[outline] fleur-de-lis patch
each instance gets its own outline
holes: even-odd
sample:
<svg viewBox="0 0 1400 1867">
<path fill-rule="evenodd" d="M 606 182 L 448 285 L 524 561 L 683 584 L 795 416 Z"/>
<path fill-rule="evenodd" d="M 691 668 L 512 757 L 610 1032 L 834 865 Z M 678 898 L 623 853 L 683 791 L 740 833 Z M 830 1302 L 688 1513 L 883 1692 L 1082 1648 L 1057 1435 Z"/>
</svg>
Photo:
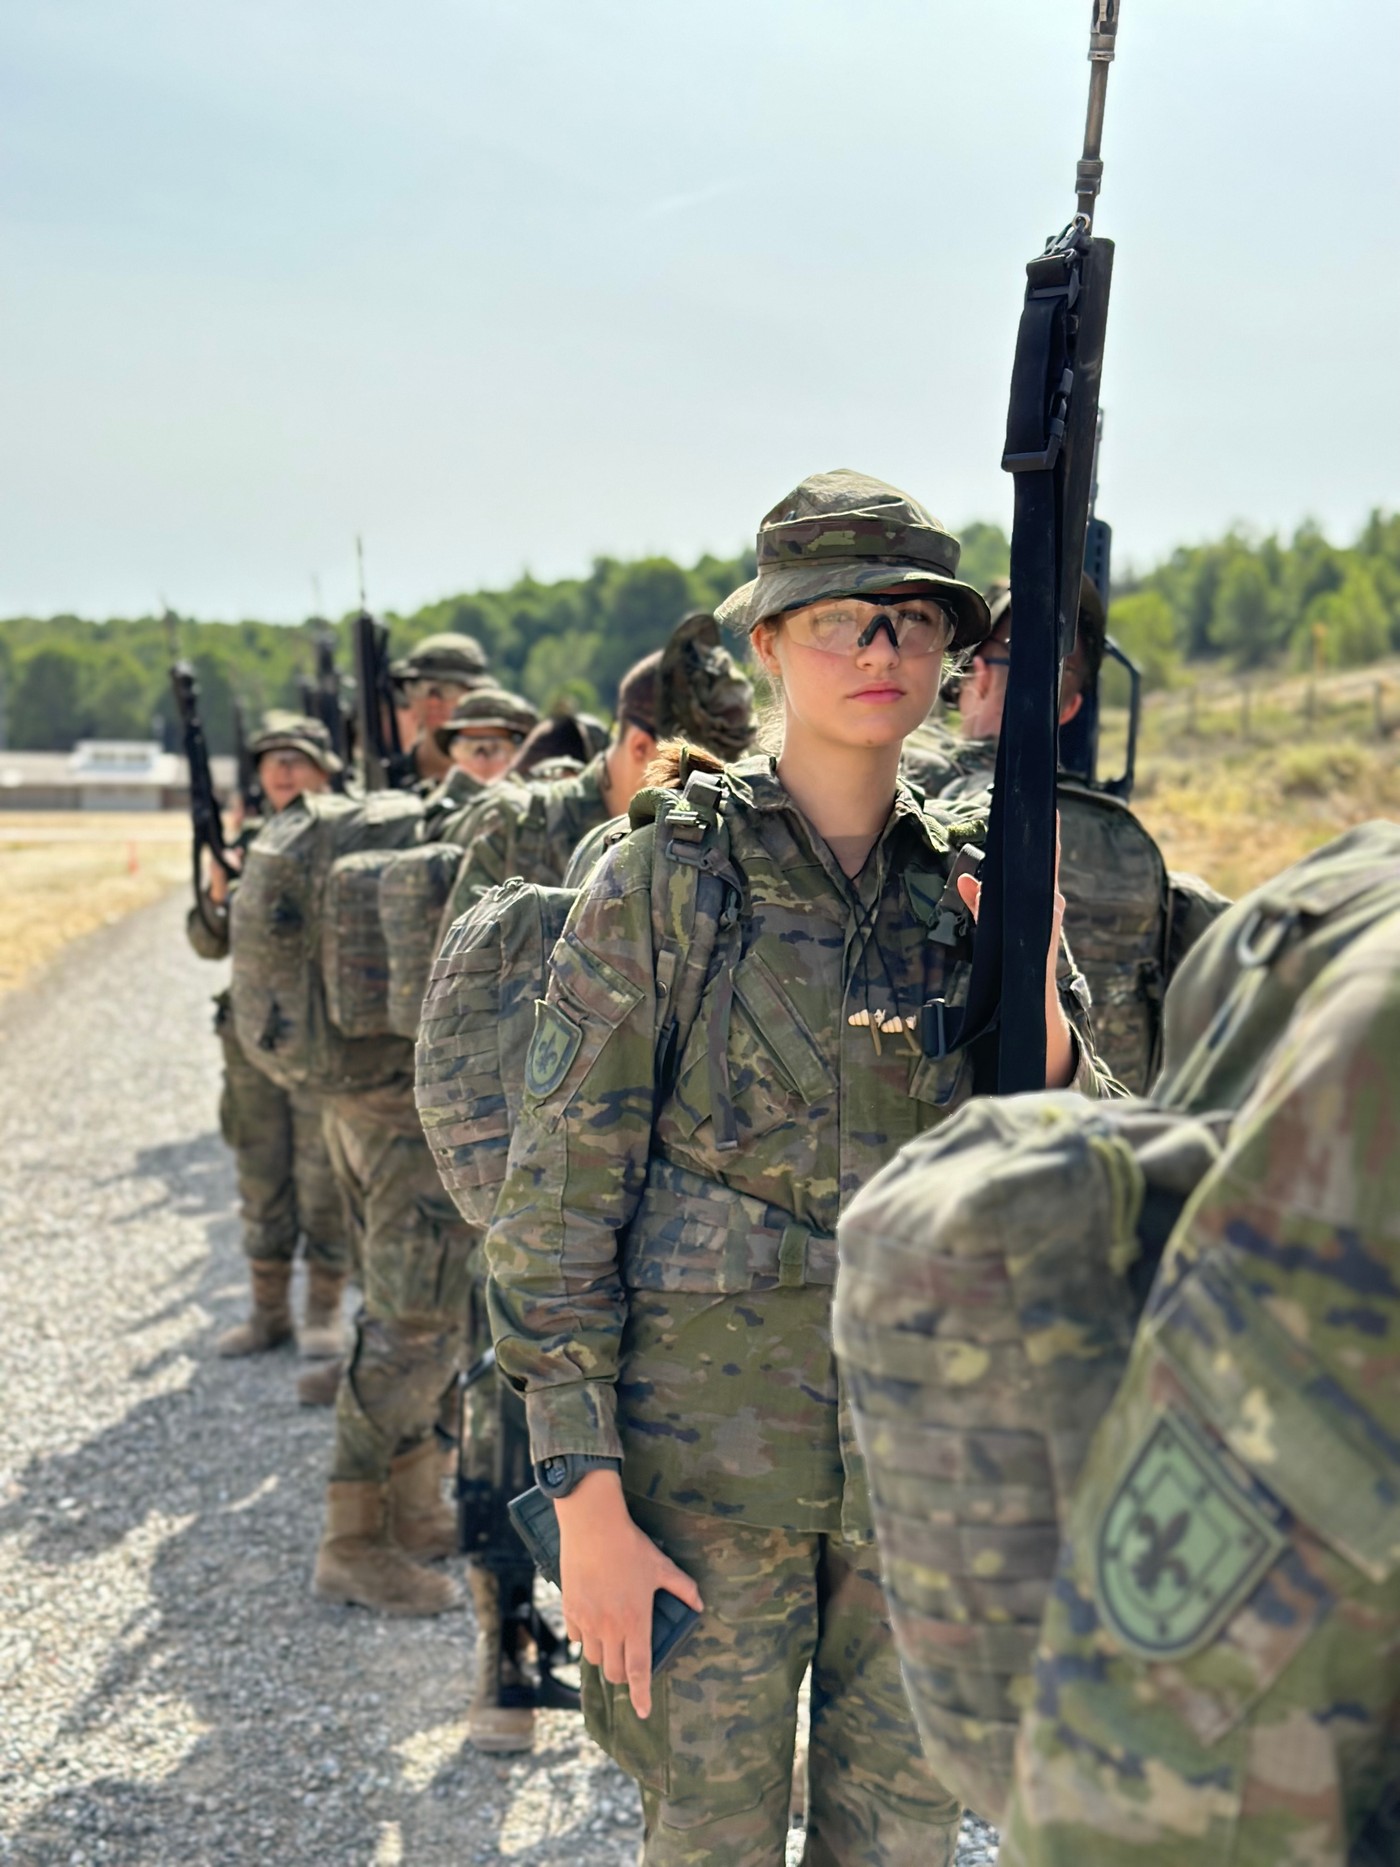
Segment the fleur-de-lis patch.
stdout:
<svg viewBox="0 0 1400 1867">
<path fill-rule="evenodd" d="M 584 1031 L 555 1004 L 536 1000 L 535 1026 L 525 1065 L 524 1081 L 527 1092 L 538 1099 L 546 1098 L 556 1090 L 563 1081 L 582 1043 Z"/>
<path fill-rule="evenodd" d="M 1096 1592 L 1101 1613 L 1110 1630 L 1127 1649 L 1147 1659 L 1182 1658 L 1204 1646 L 1255 1587 L 1284 1547 L 1284 1537 L 1262 1500 L 1248 1491 L 1244 1474 L 1231 1471 L 1224 1449 L 1215 1447 L 1179 1414 L 1169 1410 L 1155 1421 L 1118 1484 L 1100 1523 L 1096 1554 Z"/>
</svg>

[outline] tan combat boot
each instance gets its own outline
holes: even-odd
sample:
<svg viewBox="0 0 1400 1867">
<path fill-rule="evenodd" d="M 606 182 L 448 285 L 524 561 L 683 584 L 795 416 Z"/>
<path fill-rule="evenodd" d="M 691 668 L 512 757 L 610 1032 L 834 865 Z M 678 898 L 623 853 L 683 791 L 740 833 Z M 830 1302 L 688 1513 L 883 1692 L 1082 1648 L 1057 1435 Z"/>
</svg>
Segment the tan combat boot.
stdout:
<svg viewBox="0 0 1400 1867">
<path fill-rule="evenodd" d="M 298 1376 L 296 1384 L 297 1399 L 302 1405 L 330 1407 L 335 1404 L 344 1365 L 343 1359 L 338 1358 L 315 1363 Z"/>
<path fill-rule="evenodd" d="M 300 1355 L 307 1360 L 338 1358 L 345 1346 L 340 1317 L 341 1298 L 346 1280 L 345 1274 L 330 1271 L 314 1262 L 308 1265 L 307 1288 L 303 1325 L 297 1337 Z"/>
<path fill-rule="evenodd" d="M 327 1493 L 326 1525 L 316 1559 L 312 1591 L 323 1599 L 363 1606 L 386 1615 L 428 1617 L 462 1607 L 464 1599 L 460 1585 L 450 1577 L 414 1562 L 388 1540 L 385 1487 L 367 1482 L 330 1483 Z"/>
<path fill-rule="evenodd" d="M 249 1260 L 252 1295 L 252 1309 L 247 1319 L 222 1334 L 216 1342 L 216 1354 L 226 1358 L 242 1357 L 272 1349 L 291 1338 L 293 1331 L 288 1295 L 291 1276 L 291 1264 L 276 1260 Z"/>
<path fill-rule="evenodd" d="M 456 1512 L 443 1500 L 442 1483 L 447 1463 L 434 1435 L 392 1461 L 388 1486 L 388 1534 L 399 1550 L 428 1561 L 455 1553 L 459 1542 Z"/>
<path fill-rule="evenodd" d="M 474 1562 L 469 1569 L 469 1580 L 477 1621 L 474 1688 L 467 1721 L 467 1740 L 480 1752 L 496 1754 L 527 1751 L 532 1747 L 535 1715 L 533 1706 L 499 1704 L 499 1688 L 519 1681 L 514 1662 L 502 1652 L 500 1592 L 498 1578 Z"/>
</svg>

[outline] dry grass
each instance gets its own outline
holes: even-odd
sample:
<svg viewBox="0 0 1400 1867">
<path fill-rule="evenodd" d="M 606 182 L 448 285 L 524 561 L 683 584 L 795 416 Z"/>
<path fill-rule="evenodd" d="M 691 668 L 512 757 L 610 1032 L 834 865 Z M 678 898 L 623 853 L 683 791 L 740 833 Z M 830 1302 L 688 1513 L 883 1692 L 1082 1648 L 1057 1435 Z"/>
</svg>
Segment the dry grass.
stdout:
<svg viewBox="0 0 1400 1867">
<path fill-rule="evenodd" d="M 26 812 L 0 812 L 0 994 L 13 990 L 71 940 L 152 901 L 189 879 L 189 818 L 182 813 Z"/>
<path fill-rule="evenodd" d="M 1247 737 L 1240 690 L 1198 699 L 1194 712 L 1179 693 L 1159 697 L 1145 711 L 1134 808 L 1159 841 L 1171 867 L 1195 871 L 1231 897 L 1244 892 L 1356 823 L 1375 817 L 1400 817 L 1400 689 L 1387 682 L 1378 720 L 1374 679 L 1348 675 L 1322 684 L 1310 701 L 1303 681 L 1256 688 L 1249 699 Z"/>
</svg>

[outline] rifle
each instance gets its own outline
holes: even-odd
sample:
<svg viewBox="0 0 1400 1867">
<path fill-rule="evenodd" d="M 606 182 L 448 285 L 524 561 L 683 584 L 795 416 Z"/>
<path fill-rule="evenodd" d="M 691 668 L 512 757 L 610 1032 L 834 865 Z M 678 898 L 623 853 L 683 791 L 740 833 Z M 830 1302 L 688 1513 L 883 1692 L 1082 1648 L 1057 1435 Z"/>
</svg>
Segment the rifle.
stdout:
<svg viewBox="0 0 1400 1867">
<path fill-rule="evenodd" d="M 237 769 L 237 785 L 247 818 L 260 818 L 265 814 L 266 800 L 258 774 L 257 765 L 250 752 L 244 712 L 241 702 L 235 701 L 233 707 Z"/>
<path fill-rule="evenodd" d="M 1105 633 L 1102 658 L 1123 668 L 1129 684 L 1128 732 L 1123 773 L 1113 779 L 1098 778 L 1099 735 L 1101 719 L 1101 670 L 1093 688 L 1084 687 L 1081 705 L 1074 717 L 1059 729 L 1059 759 L 1061 770 L 1082 784 L 1127 802 L 1133 793 L 1141 712 L 1142 690 L 1141 669 L 1112 637 Z M 1110 604 L 1112 527 L 1097 515 L 1098 471 L 1103 426 L 1101 413 L 1096 438 L 1085 552 L 1085 573 L 1095 586 L 1107 619 Z"/>
<path fill-rule="evenodd" d="M 210 920 L 203 883 L 202 853 L 207 849 L 230 880 L 239 872 L 231 860 L 224 836 L 220 806 L 213 786 L 208 749 L 198 707 L 198 685 L 193 667 L 186 661 L 175 661 L 171 668 L 171 680 L 189 775 L 190 806 L 193 834 L 193 877 L 196 908 L 207 929 L 217 936 L 223 930 Z"/>
<path fill-rule="evenodd" d="M 501 1618 L 500 1660 L 512 1663 L 513 1678 L 494 1681 L 497 1705 L 579 1710 L 578 1688 L 558 1676 L 557 1668 L 573 1661 L 567 1641 L 543 1618 L 533 1601 L 535 1564 L 509 1514 L 509 1502 L 529 1490 L 535 1481 L 523 1401 L 496 1372 L 494 1350 L 488 1349 L 461 1377 L 461 1393 L 492 1377 L 486 1404 L 495 1403 L 494 1431 L 485 1446 L 473 1444 L 459 1419 L 457 1488 L 459 1548 L 497 1578 Z"/>
<path fill-rule="evenodd" d="M 333 782 L 336 790 L 344 789 L 344 769 L 348 764 L 349 731 L 340 675 L 335 663 L 335 640 L 328 628 L 320 626 L 313 633 L 314 675 L 299 680 L 303 712 L 309 717 L 319 720 L 327 731 L 332 749 L 341 762 L 342 772 Z"/>
<path fill-rule="evenodd" d="M 388 629 L 362 607 L 353 622 L 356 687 L 356 722 L 365 792 L 410 785 L 415 771 L 401 744 L 389 670 Z"/>
<path fill-rule="evenodd" d="M 970 1046 L 977 1093 L 1040 1090 L 1045 1080 L 1044 966 L 1053 917 L 1060 670 L 1074 642 L 1085 551 L 1114 245 L 1092 235 L 1094 208 L 1104 175 L 1101 151 L 1108 68 L 1115 54 L 1120 0 L 1094 0 L 1090 44 L 1091 80 L 1084 149 L 1076 175 L 1077 208 L 1071 223 L 1027 265 L 1027 285 L 1014 359 L 1003 466 L 1015 479 L 1011 567 L 1015 610 L 1006 701 L 999 743 L 972 974 L 963 1012 L 933 999 L 924 1006 L 921 1033 L 924 1051 L 936 1057 Z"/>
</svg>

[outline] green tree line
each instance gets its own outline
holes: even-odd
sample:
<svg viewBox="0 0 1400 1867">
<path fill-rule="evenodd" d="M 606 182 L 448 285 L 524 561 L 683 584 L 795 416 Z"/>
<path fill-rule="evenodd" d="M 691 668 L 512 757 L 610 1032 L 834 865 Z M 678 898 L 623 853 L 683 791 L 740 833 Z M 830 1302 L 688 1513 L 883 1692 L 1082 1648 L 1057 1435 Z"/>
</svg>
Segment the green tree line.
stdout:
<svg viewBox="0 0 1400 1867">
<path fill-rule="evenodd" d="M 1375 510 L 1350 546 L 1333 545 L 1315 522 L 1303 523 L 1287 541 L 1275 534 L 1260 538 L 1235 528 L 1217 542 L 1181 548 L 1145 575 L 1115 580 L 1110 625 L 1113 635 L 1143 668 L 1149 686 L 1167 686 L 1181 678 L 1187 664 L 1217 664 L 1246 672 L 1264 668 L 1337 669 L 1364 665 L 1400 651 L 1400 514 Z"/>
<path fill-rule="evenodd" d="M 1181 548 L 1145 575 L 1125 575 L 1115 587 L 1110 628 L 1157 687 L 1177 681 L 1187 663 L 1217 661 L 1238 667 L 1358 665 L 1400 650 L 1400 515 L 1376 511 L 1350 546 L 1334 546 L 1316 525 L 1304 525 L 1286 542 L 1233 530 L 1217 542 Z M 666 557 L 596 560 L 587 576 L 544 583 L 526 575 L 509 588 L 458 595 L 388 620 L 396 654 L 431 632 L 468 632 L 482 643 L 498 680 L 544 707 L 565 696 L 605 716 L 626 667 L 662 642 L 685 611 L 712 607 L 753 573 L 752 555 L 726 559 L 706 555 L 687 568 Z M 82 737 L 174 739 L 169 628 L 157 616 L 96 621 L 68 616 L 0 619 L 0 713 L 8 746 L 63 750 Z M 178 652 L 196 665 L 209 744 L 217 752 L 233 749 L 235 701 L 253 718 L 269 707 L 299 705 L 301 680 L 312 672 L 317 624 L 217 623 L 181 618 L 173 625 Z M 981 588 L 1007 573 L 1009 542 L 998 525 L 973 523 L 963 529 L 962 575 Z M 349 674 L 349 617 L 334 623 L 340 666 Z"/>
</svg>

